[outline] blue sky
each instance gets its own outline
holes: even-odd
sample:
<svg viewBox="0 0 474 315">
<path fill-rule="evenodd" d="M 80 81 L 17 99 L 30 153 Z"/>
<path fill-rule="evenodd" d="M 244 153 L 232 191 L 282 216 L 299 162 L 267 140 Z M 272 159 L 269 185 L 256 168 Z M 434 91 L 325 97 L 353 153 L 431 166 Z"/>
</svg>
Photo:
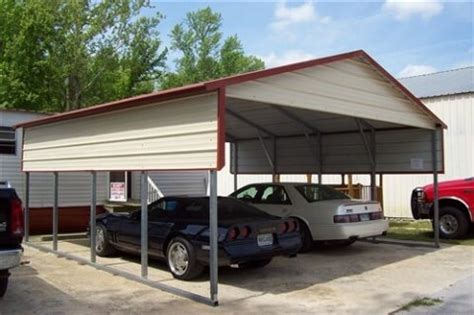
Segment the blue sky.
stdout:
<svg viewBox="0 0 474 315">
<path fill-rule="evenodd" d="M 344 2 L 328 1 L 288 1 L 284 2 L 218 1 L 205 2 L 199 1 L 152 2 L 155 8 L 166 16 L 159 28 L 164 44 L 169 44 L 169 32 L 174 25 L 182 21 L 187 12 L 209 6 L 215 11 L 221 13 L 223 18 L 223 32 L 225 36 L 236 34 L 240 38 L 247 53 L 256 55 L 263 59 L 268 67 L 360 49 L 365 50 L 396 77 L 415 75 L 472 65 L 474 52 L 473 35 L 473 25 L 474 9 L 471 1 L 444 2 L 433 0 L 420 0 L 416 2 L 407 0 L 387 0 L 378 2 L 348 1 Z M 169 62 L 170 68 L 175 54 L 171 54 Z"/>
</svg>

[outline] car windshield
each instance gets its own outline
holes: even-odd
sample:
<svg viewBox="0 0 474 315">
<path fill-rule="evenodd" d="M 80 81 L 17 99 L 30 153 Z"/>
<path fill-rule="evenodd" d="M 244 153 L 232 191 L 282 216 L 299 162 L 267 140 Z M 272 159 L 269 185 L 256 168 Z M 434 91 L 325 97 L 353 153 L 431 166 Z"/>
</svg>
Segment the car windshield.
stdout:
<svg viewBox="0 0 474 315">
<path fill-rule="evenodd" d="M 321 185 L 316 185 L 301 185 L 295 186 L 296 190 L 309 202 L 313 202 L 325 200 L 330 200 L 351 199 L 347 195 L 330 187 Z"/>
</svg>

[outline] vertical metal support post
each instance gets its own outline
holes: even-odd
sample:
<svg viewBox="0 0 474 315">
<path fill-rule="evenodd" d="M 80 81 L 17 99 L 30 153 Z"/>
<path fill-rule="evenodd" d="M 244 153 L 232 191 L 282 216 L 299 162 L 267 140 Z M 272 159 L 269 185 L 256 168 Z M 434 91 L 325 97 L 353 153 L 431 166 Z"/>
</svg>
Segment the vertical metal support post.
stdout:
<svg viewBox="0 0 474 315">
<path fill-rule="evenodd" d="M 237 141 L 233 143 L 233 153 L 234 171 L 234 190 L 235 192 L 238 188 L 238 143 Z"/>
<path fill-rule="evenodd" d="M 211 169 L 210 174 L 210 199 L 209 203 L 210 207 L 209 211 L 210 211 L 209 221 L 210 231 L 210 250 L 209 265 L 210 271 L 210 297 L 211 301 L 214 305 L 218 305 L 218 209 L 217 186 L 217 171 Z"/>
<path fill-rule="evenodd" d="M 96 261 L 96 250 L 95 252 L 96 244 L 96 212 L 97 194 L 96 196 L 97 188 L 97 175 L 95 171 L 91 171 L 91 185 L 92 187 L 91 192 L 91 196 L 90 219 L 90 256 L 91 262 L 95 263 Z"/>
<path fill-rule="evenodd" d="M 25 242 L 29 242 L 29 236 L 30 226 L 29 222 L 30 218 L 29 204 L 30 192 L 30 173 L 26 171 L 25 176 L 25 198 L 24 221 L 24 236 Z"/>
<path fill-rule="evenodd" d="M 322 160 L 323 156 L 322 151 L 322 136 L 319 132 L 318 136 L 319 154 L 319 162 L 318 179 L 318 184 L 322 184 L 322 172 L 323 164 Z"/>
<path fill-rule="evenodd" d="M 147 201 L 148 193 L 148 176 L 146 171 L 141 171 L 141 176 L 140 180 L 141 180 L 140 190 L 141 194 L 140 193 L 141 203 L 141 276 L 146 279 L 148 276 L 148 205 Z"/>
<path fill-rule="evenodd" d="M 59 196 L 58 189 L 58 172 L 54 172 L 53 174 L 54 178 L 54 194 L 52 219 L 53 245 L 53 250 L 57 252 L 58 246 L 58 219 L 59 215 L 58 210 L 58 194 Z"/>
<path fill-rule="evenodd" d="M 372 155 L 371 175 L 370 181 L 371 187 L 371 200 L 376 201 L 377 201 L 377 194 L 376 173 L 376 144 L 375 131 L 373 128 L 371 131 L 371 142 L 372 146 L 371 150 L 372 152 L 371 157 Z"/>
<path fill-rule="evenodd" d="M 438 175 L 438 170 L 437 163 L 438 165 L 437 152 L 437 134 L 438 130 L 436 129 L 432 131 L 432 157 L 433 173 L 434 195 L 434 212 L 433 217 L 434 239 L 435 247 L 438 248 L 440 247 L 439 240 L 439 198 Z"/>
</svg>

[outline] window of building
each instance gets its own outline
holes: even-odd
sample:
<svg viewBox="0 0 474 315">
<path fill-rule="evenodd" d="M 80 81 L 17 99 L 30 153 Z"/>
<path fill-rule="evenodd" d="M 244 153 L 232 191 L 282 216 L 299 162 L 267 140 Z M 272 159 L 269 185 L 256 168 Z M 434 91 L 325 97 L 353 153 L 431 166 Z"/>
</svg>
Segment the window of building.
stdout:
<svg viewBox="0 0 474 315">
<path fill-rule="evenodd" d="M 8 154 L 15 155 L 16 153 L 16 141 L 15 130 L 11 127 L 6 127 L 0 126 L 0 154 Z"/>
</svg>

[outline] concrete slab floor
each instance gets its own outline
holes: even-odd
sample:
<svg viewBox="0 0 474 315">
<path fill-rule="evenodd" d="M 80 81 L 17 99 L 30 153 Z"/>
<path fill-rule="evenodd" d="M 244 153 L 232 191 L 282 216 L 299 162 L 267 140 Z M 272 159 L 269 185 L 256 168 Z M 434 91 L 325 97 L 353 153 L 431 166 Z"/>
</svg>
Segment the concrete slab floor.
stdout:
<svg viewBox="0 0 474 315">
<path fill-rule="evenodd" d="M 44 253 L 26 246 L 24 260 L 30 263 L 14 269 L 6 296 L 0 302 L 0 314 L 123 314 L 170 313 L 179 314 L 183 312 L 208 313 L 284 313 L 387 314 L 418 297 L 429 296 L 474 273 L 474 247 L 464 246 L 444 246 L 440 249 L 406 247 L 397 245 L 377 244 L 358 242 L 349 247 L 318 249 L 293 259 L 282 257 L 274 259 L 267 267 L 257 270 L 245 270 L 221 268 L 219 275 L 219 287 L 220 307 L 214 308 L 143 285 L 52 254 Z M 207 274 L 192 282 L 179 281 L 172 278 L 163 262 L 151 262 L 150 279 L 207 296 L 209 289 Z M 139 274 L 139 259 L 128 255 L 112 258 L 100 258 L 97 262 Z M 87 240 L 63 241 L 58 244 L 60 250 L 83 257 L 88 257 Z"/>
</svg>

